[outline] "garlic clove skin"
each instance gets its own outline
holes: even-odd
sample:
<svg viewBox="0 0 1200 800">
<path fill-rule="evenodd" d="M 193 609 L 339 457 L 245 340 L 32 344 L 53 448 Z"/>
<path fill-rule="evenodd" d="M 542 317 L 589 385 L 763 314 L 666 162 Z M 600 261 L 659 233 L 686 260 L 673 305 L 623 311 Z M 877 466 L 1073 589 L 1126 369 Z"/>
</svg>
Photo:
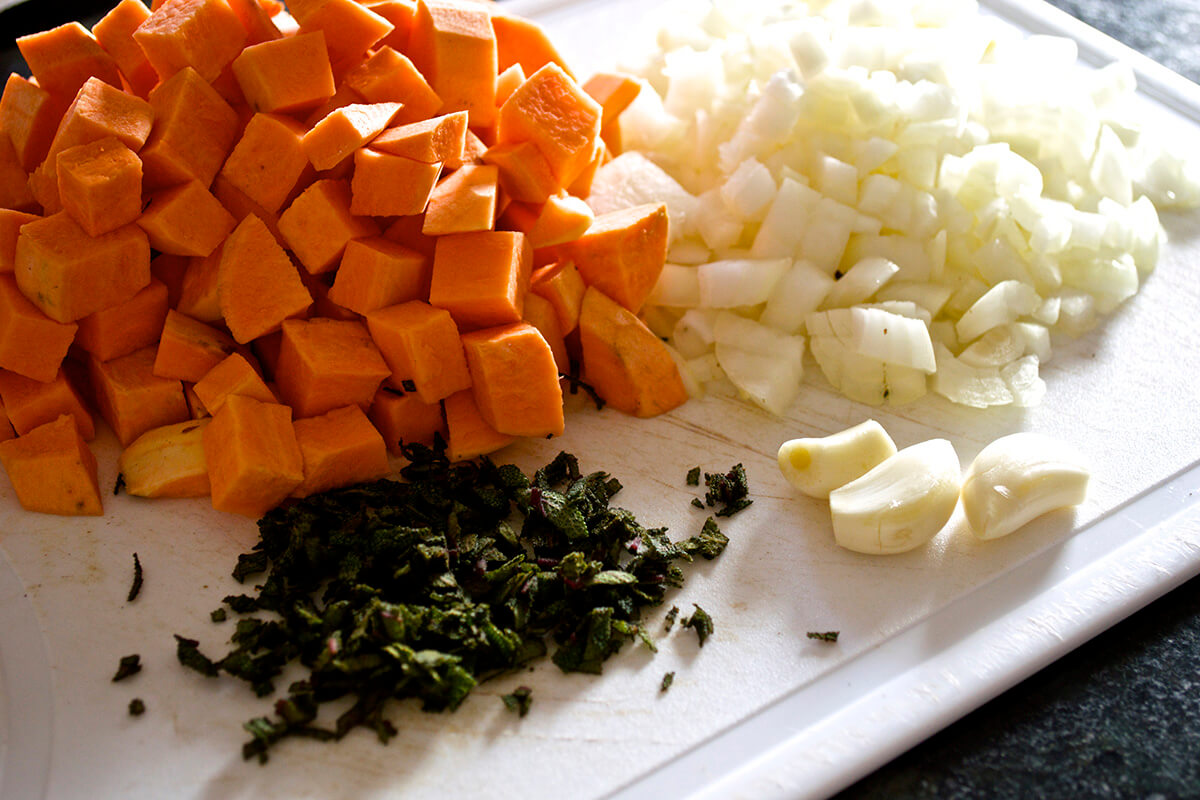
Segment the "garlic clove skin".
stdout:
<svg viewBox="0 0 1200 800">
<path fill-rule="evenodd" d="M 1008 535 L 1049 511 L 1081 504 L 1086 497 L 1090 472 L 1082 455 L 1068 444 L 1047 435 L 1031 432 L 1022 432 L 1000 438 L 985 447 L 974 460 L 964 476 L 962 498 L 967 521 L 977 538 L 988 540 Z"/>
<path fill-rule="evenodd" d="M 932 539 L 950 519 L 958 502 L 961 486 L 961 467 L 953 445 L 946 439 L 932 439 L 900 450 L 857 479 L 831 492 L 829 497 L 835 540 L 842 547 L 865 554 L 894 554 L 909 551 Z"/>
<path fill-rule="evenodd" d="M 809 496 L 820 499 L 827 499 L 832 491 L 861 476 L 896 452 L 896 446 L 882 426 L 874 420 L 868 420 L 860 424 L 826 437 L 793 439 L 783 443 L 778 452 L 778 464 L 783 475 L 794 488 Z"/>
</svg>

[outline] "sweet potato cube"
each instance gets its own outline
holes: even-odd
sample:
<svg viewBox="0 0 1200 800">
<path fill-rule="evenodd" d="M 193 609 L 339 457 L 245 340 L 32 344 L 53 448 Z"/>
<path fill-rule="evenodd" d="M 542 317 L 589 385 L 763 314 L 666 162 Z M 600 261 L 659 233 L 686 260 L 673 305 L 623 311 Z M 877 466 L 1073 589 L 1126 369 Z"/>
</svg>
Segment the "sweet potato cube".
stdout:
<svg viewBox="0 0 1200 800">
<path fill-rule="evenodd" d="M 150 282 L 150 249 L 145 233 L 135 225 L 127 225 L 98 237 L 90 237 L 64 211 L 54 215 L 28 223 L 19 230 L 14 273 L 18 285 L 26 296 L 49 317 L 59 322 L 73 322 L 94 312 L 127 300 Z"/>
<path fill-rule="evenodd" d="M 400 104 L 395 102 L 350 104 L 331 112 L 310 129 L 302 138 L 301 146 L 316 170 L 327 170 L 333 168 L 384 130 L 400 108 Z"/>
<path fill-rule="evenodd" d="M 323 33 L 317 31 L 246 47 L 233 61 L 233 72 L 251 108 L 257 112 L 280 113 L 291 113 L 315 108 L 334 95 L 336 88 Z"/>
<path fill-rule="evenodd" d="M 38 215 L 6 208 L 0 208 L 0 273 L 12 273 L 14 268 L 17 241 L 20 227 L 27 223 L 40 219 Z"/>
<path fill-rule="evenodd" d="M 168 0 L 151 13 L 150 17 L 137 28 L 133 35 L 159 76 L 165 81 L 185 67 L 191 67 L 207 82 L 213 82 L 228 64 L 241 52 L 246 40 L 246 31 L 225 0 Z"/>
<path fill-rule="evenodd" d="M 148 235 L 151 246 L 158 251 L 179 255 L 206 257 L 223 242 L 236 225 L 234 218 L 200 182 L 194 180 L 153 194 L 137 223 Z"/>
<path fill-rule="evenodd" d="M 627 74 L 612 72 L 598 72 L 589 77 L 583 84 L 583 90 L 601 105 L 602 113 L 602 126 L 614 121 L 636 98 L 640 92 L 641 84 L 635 77 Z"/>
<path fill-rule="evenodd" d="M 29 511 L 68 516 L 90 515 L 99 516 L 103 511 L 98 481 L 96 459 L 78 432 L 72 417 L 64 415 L 31 431 L 26 435 L 0 443 L 0 459 L 22 507 Z"/>
<path fill-rule="evenodd" d="M 586 169 L 594 157 L 601 126 L 601 106 L 588 95 L 557 64 L 549 63 L 533 73 L 509 98 L 500 108 L 497 123 L 497 141 L 501 143 L 532 142 L 547 160 L 560 186 L 569 187 Z"/>
<path fill-rule="evenodd" d="M 0 135 L 0 208 L 34 212 L 38 205 L 42 205 L 42 198 L 31 183 L 30 177 L 25 172 L 18 161 L 16 153 L 11 143 L 7 138 Z M 48 198 L 52 207 L 57 200 L 56 185 L 52 197 Z"/>
<path fill-rule="evenodd" d="M 475 231 L 489 231 L 494 227 L 496 214 L 498 183 L 498 169 L 491 165 L 464 165 L 439 182 L 430 195 L 422 230 L 426 235 L 437 236 Z"/>
<path fill-rule="evenodd" d="M 639 310 L 656 283 L 665 263 L 668 238 L 668 220 L 665 204 L 648 204 L 602 214 L 596 218 L 582 237 L 558 246 L 560 257 L 572 260 L 586 284 L 593 286 L 635 313 Z"/>
<path fill-rule="evenodd" d="M 519 64 L 513 64 L 503 69 L 496 77 L 496 90 L 495 103 L 497 107 L 502 106 L 516 89 L 525 81 L 527 76 Z"/>
<path fill-rule="evenodd" d="M 560 189 L 549 163 L 533 143 L 525 142 L 496 144 L 483 154 L 483 163 L 497 166 L 499 185 L 513 201 L 542 204 Z"/>
<path fill-rule="evenodd" d="M 391 371 L 389 383 L 398 389 L 409 381 L 423 402 L 432 404 L 470 386 L 471 381 L 458 329 L 449 312 L 419 300 L 414 300 L 373 311 L 366 316 L 368 329 Z"/>
<path fill-rule="evenodd" d="M 402 455 L 402 445 L 417 443 L 432 446 L 436 435 L 446 436 L 446 427 L 440 402 L 426 403 L 414 392 L 401 393 L 383 387 L 377 393 L 367 415 L 382 436 L 390 453 L 396 456 Z"/>
<path fill-rule="evenodd" d="M 279 242 L 283 242 L 283 237 L 278 227 L 278 213 L 270 211 L 250 198 L 232 184 L 223 175 L 219 174 L 213 181 L 212 191 L 214 195 L 239 223 L 249 216 L 254 215 L 264 222 L 272 234 Z M 300 186 L 306 186 L 305 177 L 302 176 Z"/>
<path fill-rule="evenodd" d="M 361 148 L 354 153 L 354 172 L 351 183 L 351 214 L 363 216 L 407 216 L 420 214 L 425 211 L 441 170 L 441 163 L 427 163 L 377 151 L 372 148 Z"/>
<path fill-rule="evenodd" d="M 443 101 L 442 112 L 466 110 L 469 114 L 471 127 L 485 127 L 491 125 L 495 119 L 495 78 L 499 70 L 496 37 L 491 22 L 491 13 L 485 5 L 457 0 L 419 0 L 409 43 L 409 56 Z"/>
<path fill-rule="evenodd" d="M 121 451 L 119 467 L 126 493 L 142 497 L 207 497 L 211 490 L 203 442 L 203 433 L 210 420 L 206 418 L 189 420 L 157 427 L 143 433 Z"/>
<path fill-rule="evenodd" d="M 81 436 L 86 440 L 91 440 L 95 434 L 94 422 L 79 393 L 60 369 L 53 380 L 47 382 L 37 381 L 7 370 L 0 370 L 0 396 L 9 420 L 18 435 L 24 435 L 43 424 L 54 421 L 61 415 L 68 415 L 74 418 Z"/>
<path fill-rule="evenodd" d="M 282 115 L 258 113 L 251 118 L 219 173 L 247 197 L 271 213 L 277 212 L 292 195 L 306 174 L 311 174 L 311 166 L 301 143 L 306 130 L 299 122 Z"/>
<path fill-rule="evenodd" d="M 549 301 L 538 295 L 531 293 L 525 297 L 524 314 L 524 321 L 535 327 L 549 346 L 559 373 L 567 376 L 571 370 L 570 359 L 564 336 L 556 311 Z"/>
<path fill-rule="evenodd" d="M 66 110 L 52 141 L 42 168 L 54 173 L 57 154 L 68 148 L 110 137 L 116 137 L 131 150 L 138 153 L 150 137 L 155 113 L 151 103 L 122 91 L 96 78 L 88 78 Z"/>
<path fill-rule="evenodd" d="M 471 377 L 471 390 L 480 413 L 490 426 L 501 433 L 517 436 L 538 436 L 561 435 L 564 429 L 563 399 L 559 379 L 559 372 L 550 347 L 535 327 L 524 322 L 468 332 L 461 337 Z"/>
<path fill-rule="evenodd" d="M 305 14 L 299 30 L 300 35 L 319 30 L 324 33 L 327 48 L 335 79 L 346 72 L 348 68 L 359 63 L 367 52 L 392 31 L 392 24 L 386 19 L 355 0 L 325 0 Z"/>
<path fill-rule="evenodd" d="M 209 414 L 216 414 L 224 404 L 229 395 L 234 394 L 250 397 L 265 402 L 279 402 L 276 397 L 257 370 L 243 353 L 234 352 L 214 367 L 200 380 L 193 387 L 197 397 Z"/>
<path fill-rule="evenodd" d="M 150 92 L 149 100 L 154 112 L 154 129 L 141 152 L 146 189 L 152 190 L 195 180 L 208 188 L 224 162 L 239 134 L 241 125 L 238 115 L 226 100 L 189 67 L 178 72 Z"/>
<path fill-rule="evenodd" d="M 500 10 L 490 16 L 496 38 L 498 57 L 498 70 L 503 71 L 518 65 L 525 75 L 531 75 L 547 63 L 554 63 L 570 75 L 568 66 L 542 27 L 532 20 Z"/>
<path fill-rule="evenodd" d="M 89 78 L 95 77 L 114 87 L 121 88 L 121 74 L 116 62 L 100 45 L 89 31 L 77 22 L 70 22 L 49 30 L 16 38 L 16 44 L 38 85 L 49 92 L 64 98 L 72 98 Z"/>
<path fill-rule="evenodd" d="M 156 376 L 194 383 L 200 380 L 213 368 L 236 350 L 237 345 L 232 337 L 220 330 L 193 319 L 175 310 L 169 309 L 166 318 L 153 360 L 152 371 Z"/>
<path fill-rule="evenodd" d="M 284 500 L 304 480 L 303 459 L 296 439 L 291 410 L 286 406 L 235 395 L 230 397 L 203 431 L 203 447 L 208 467 L 213 508 L 257 519 Z"/>
<path fill-rule="evenodd" d="M 579 198 L 561 190 L 539 205 L 533 206 L 526 204 L 510 203 L 499 220 L 502 226 L 524 232 L 535 250 L 571 242 L 583 235 L 592 225 L 594 216 L 589 206 Z"/>
<path fill-rule="evenodd" d="M 428 257 L 381 236 L 367 239 L 354 240 L 348 243 L 333 284 L 328 293 L 329 300 L 358 314 L 365 315 L 377 309 L 428 296 L 431 266 Z"/>
<path fill-rule="evenodd" d="M 246 45 L 251 45 L 282 38 L 283 34 L 272 18 L 281 9 L 271 10 L 267 3 L 263 3 L 258 0 L 228 0 L 231 8 L 238 17 L 247 34 Z"/>
<path fill-rule="evenodd" d="M 93 26 L 92 33 L 105 51 L 112 56 L 133 92 L 141 97 L 146 97 L 149 91 L 157 84 L 159 77 L 144 51 L 132 35 L 150 15 L 150 10 L 139 0 L 121 0 Z"/>
<path fill-rule="evenodd" d="M 0 133 L 6 134 L 11 139 L 18 162 L 24 171 L 29 172 L 35 169 L 45 158 L 66 108 L 66 104 L 38 85 L 16 73 L 11 73 L 0 96 Z"/>
<path fill-rule="evenodd" d="M 66 149 L 57 155 L 58 192 L 64 208 L 89 236 L 98 236 L 138 220 L 142 207 L 142 167 L 139 157 L 115 137 L 110 138 Z"/>
<path fill-rule="evenodd" d="M 432 262 L 438 237 L 427 236 L 422 232 L 423 214 L 397 217 L 387 228 L 383 234 L 385 238 L 403 245 L 424 255 Z"/>
<path fill-rule="evenodd" d="M 549 301 L 554 308 L 564 335 L 574 330 L 577 325 L 586 285 L 571 261 L 560 261 L 535 269 L 531 276 L 530 291 Z"/>
<path fill-rule="evenodd" d="M 222 315 L 235 340 L 245 343 L 279 329 L 284 320 L 304 313 L 312 301 L 311 295 L 301 279 L 300 274 L 262 220 L 250 214 L 238 226 L 224 244 L 218 269 L 218 298 Z"/>
<path fill-rule="evenodd" d="M 168 290 L 166 285 L 156 278 L 152 278 L 149 284 L 126 301 L 91 314 L 79 320 L 75 341 L 82 349 L 101 361 L 111 360 L 155 343 L 160 338 L 168 310 Z"/>
<path fill-rule="evenodd" d="M 322 415 L 295 420 L 293 424 L 302 456 L 304 480 L 291 494 L 295 497 L 307 497 L 313 494 L 382 478 L 389 473 L 387 446 L 380 434 L 360 407 L 351 405 L 332 410 Z"/>
<path fill-rule="evenodd" d="M 446 398 L 443 402 L 447 432 L 447 457 L 452 462 L 462 461 L 492 453 L 512 443 L 517 437 L 496 431 L 483 417 L 477 405 L 472 391 L 467 389 Z"/>
<path fill-rule="evenodd" d="M 579 320 L 579 334 L 584 378 L 609 405 L 625 413 L 640 417 L 649 417 L 666 412 L 686 402 L 688 394 L 673 358 L 663 342 L 632 312 L 608 297 L 595 287 L 589 287 L 584 297 Z"/>
<path fill-rule="evenodd" d="M 219 266 L 223 251 L 224 242 L 206 257 L 186 257 L 163 254 L 167 257 L 181 260 L 186 265 L 179 279 L 175 302 L 171 304 L 172 308 L 189 317 L 209 324 L 224 323 L 224 318 L 220 307 L 218 290 Z M 152 264 L 152 270 L 158 258 Z"/>
<path fill-rule="evenodd" d="M 528 288 L 532 262 L 532 251 L 521 233 L 485 231 L 444 236 L 437 240 L 433 266 L 429 299 L 430 304 L 448 310 L 461 329 L 472 329 L 518 322 L 522 319 L 524 297 Z"/>
<path fill-rule="evenodd" d="M 387 20 L 393 26 L 391 31 L 377 43 L 377 50 L 387 46 L 399 52 L 407 51 L 412 27 L 416 12 L 416 0 L 369 0 L 363 4 L 372 11 Z"/>
<path fill-rule="evenodd" d="M 89 373 L 98 411 L 116 435 L 122 446 L 126 446 L 147 430 L 164 425 L 189 419 L 190 415 L 182 384 L 179 380 L 159 376 L 154 373 L 156 349 L 152 346 L 109 361 L 101 362 L 93 357 L 88 360 Z"/>
<path fill-rule="evenodd" d="M 316 318 L 309 320 L 288 320 L 283 323 L 279 355 L 275 372 L 276 388 L 282 400 L 294 409 L 298 418 L 313 416 L 347 405 L 369 406 L 380 384 L 391 372 L 363 323 Z"/>
<path fill-rule="evenodd" d="M 424 76 L 407 56 L 389 47 L 382 47 L 345 75 L 343 85 L 370 103 L 395 102 L 401 103 L 402 107 L 395 116 L 397 124 L 411 123 L 430 117 L 442 107 L 442 100 L 429 84 Z"/>
<path fill-rule="evenodd" d="M 468 116 L 466 112 L 455 112 L 387 129 L 371 142 L 372 149 L 430 164 L 446 162 L 460 164 L 466 139 Z"/>
<path fill-rule="evenodd" d="M 299 195 L 279 217 L 279 228 L 287 245 L 308 271 L 315 274 L 328 271 L 336 267 L 348 242 L 353 239 L 377 236 L 380 232 L 378 225 L 369 217 L 355 217 L 351 212 L 351 189 L 349 183 L 343 180 L 326 179 L 315 182 Z"/>
<path fill-rule="evenodd" d="M 54 379 L 76 333 L 76 323 L 61 323 L 48 317 L 24 296 L 12 275 L 0 273 L 0 368 L 8 369 L 35 380 L 49 381 Z"/>
</svg>

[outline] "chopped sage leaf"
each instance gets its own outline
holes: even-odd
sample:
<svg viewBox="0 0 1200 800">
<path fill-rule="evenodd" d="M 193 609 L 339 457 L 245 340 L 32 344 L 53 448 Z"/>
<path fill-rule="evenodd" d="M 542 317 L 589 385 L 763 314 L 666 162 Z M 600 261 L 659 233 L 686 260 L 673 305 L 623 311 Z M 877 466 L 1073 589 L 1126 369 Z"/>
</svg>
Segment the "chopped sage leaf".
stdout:
<svg viewBox="0 0 1200 800">
<path fill-rule="evenodd" d="M 520 686 L 511 693 L 502 695 L 501 699 L 508 710 L 518 713 L 518 717 L 525 717 L 529 710 L 532 702 L 532 690 L 526 686 Z"/>
<path fill-rule="evenodd" d="M 714 628 L 712 620 L 709 614 L 702 609 L 699 605 L 694 604 L 694 611 L 692 615 L 681 622 L 682 626 L 686 628 L 691 628 L 695 630 L 697 634 L 699 645 L 702 647 L 707 639 L 713 632 Z"/>
<path fill-rule="evenodd" d="M 227 611 L 223 608 L 217 608 L 211 612 L 210 617 L 214 623 L 218 623 L 226 621 L 227 617 Z"/>
<path fill-rule="evenodd" d="M 112 679 L 113 682 L 118 682 L 141 671 L 142 667 L 139 654 L 132 654 L 120 658 L 118 669 Z"/>
<path fill-rule="evenodd" d="M 663 676 L 660 685 L 660 692 L 664 693 L 667 692 L 672 685 L 675 677 L 675 671 L 668 671 Z"/>
<path fill-rule="evenodd" d="M 752 501 L 748 499 L 748 481 L 743 465 L 738 463 L 726 473 L 705 473 L 704 477 L 706 488 L 705 502 L 709 507 L 720 506 L 716 513 L 717 517 L 731 516 L 751 505 Z"/>
<path fill-rule="evenodd" d="M 701 469 L 699 466 L 695 466 L 688 471 L 686 478 L 687 485 L 692 486 L 699 486 L 701 474 Z"/>
<path fill-rule="evenodd" d="M 133 698 L 128 705 L 128 713 L 132 716 L 140 716 L 144 713 L 146 709 L 144 701 L 140 698 Z"/>
<path fill-rule="evenodd" d="M 699 509 L 705 509 L 706 507 L 703 501 L 698 498 L 693 498 L 690 504 Z"/>
<path fill-rule="evenodd" d="M 239 555 L 237 563 L 233 571 L 232 575 L 239 583 L 243 583 L 247 576 L 267 571 L 268 559 L 266 552 L 256 551 Z"/>
<path fill-rule="evenodd" d="M 806 634 L 807 638 L 832 643 L 838 642 L 839 632 L 835 631 L 819 632 L 811 631 Z"/>
<path fill-rule="evenodd" d="M 139 594 L 143 584 L 143 569 L 137 553 L 133 553 L 134 572 L 131 586 L 127 595 L 127 602 L 133 602 Z"/>
<path fill-rule="evenodd" d="M 126 484 L 123 473 L 118 473 L 113 489 L 113 495 L 116 496 L 125 488 Z"/>
<path fill-rule="evenodd" d="M 680 612 L 679 606 L 672 606 L 672 607 L 665 616 L 664 623 L 664 629 L 668 632 L 672 629 Z"/>
</svg>

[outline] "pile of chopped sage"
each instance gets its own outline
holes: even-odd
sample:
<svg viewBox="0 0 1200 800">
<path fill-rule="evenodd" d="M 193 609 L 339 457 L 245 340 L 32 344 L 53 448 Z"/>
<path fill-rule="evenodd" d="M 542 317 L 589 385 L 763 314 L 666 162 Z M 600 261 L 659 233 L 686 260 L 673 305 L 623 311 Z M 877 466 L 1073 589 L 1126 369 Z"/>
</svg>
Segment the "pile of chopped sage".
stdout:
<svg viewBox="0 0 1200 800">
<path fill-rule="evenodd" d="M 384 714 L 388 699 L 416 698 L 429 711 L 456 709 L 480 681 L 514 670 L 546 654 L 565 672 L 600 673 L 604 661 L 632 639 L 656 647 L 640 620 L 643 608 L 661 604 L 668 590 L 682 586 L 685 576 L 678 562 L 719 556 L 729 541 L 711 516 L 694 536 L 674 543 L 663 528 L 645 528 L 629 511 L 609 505 L 622 485 L 604 471 L 582 475 L 575 457 L 563 452 L 530 478 L 514 465 L 498 465 L 487 459 L 450 464 L 442 447 L 406 446 L 402 481 L 383 480 L 322 494 L 274 510 L 259 521 L 260 543 L 239 559 L 235 578 L 266 573 L 255 594 L 226 597 L 225 604 L 238 615 L 230 653 L 216 661 L 206 657 L 195 640 L 176 635 L 179 661 L 209 676 L 226 673 L 249 682 L 260 697 L 274 693 L 282 668 L 297 661 L 307 669 L 307 678 L 291 684 L 271 715 L 253 719 L 244 725 L 253 737 L 243 747 L 243 757 L 266 761 L 269 748 L 289 736 L 336 740 L 357 726 L 369 726 L 385 744 L 397 731 Z M 329 728 L 317 723 L 319 705 L 342 698 L 352 703 Z M 523 714 L 529 708 L 529 689 L 504 701 Z M 702 639 L 712 629 L 691 619 Z"/>
</svg>

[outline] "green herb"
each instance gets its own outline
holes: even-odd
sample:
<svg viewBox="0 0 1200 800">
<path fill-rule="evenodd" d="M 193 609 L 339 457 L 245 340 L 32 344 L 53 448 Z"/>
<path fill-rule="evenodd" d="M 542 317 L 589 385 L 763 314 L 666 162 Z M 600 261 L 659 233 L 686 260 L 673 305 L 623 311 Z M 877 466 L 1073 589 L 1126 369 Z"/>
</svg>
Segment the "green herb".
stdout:
<svg viewBox="0 0 1200 800">
<path fill-rule="evenodd" d="M 698 498 L 693 498 L 690 503 L 695 507 L 699 509 L 703 509 L 706 507 L 703 501 Z"/>
<path fill-rule="evenodd" d="M 144 701 L 139 698 L 133 698 L 128 705 L 128 713 L 132 716 L 140 716 L 144 713 L 146 709 Z"/>
<path fill-rule="evenodd" d="M 118 473 L 113 489 L 113 495 L 116 496 L 124 489 L 126 485 L 123 473 Z"/>
<path fill-rule="evenodd" d="M 508 710 L 518 713 L 518 717 L 524 717 L 529 711 L 532 701 L 532 691 L 529 687 L 521 686 L 511 693 L 502 695 L 501 699 Z"/>
<path fill-rule="evenodd" d="M 701 474 L 701 469 L 699 466 L 695 466 L 688 471 L 686 478 L 687 485 L 692 486 L 699 486 Z"/>
<path fill-rule="evenodd" d="M 714 629 L 713 622 L 709 614 L 703 610 L 700 606 L 694 604 L 694 611 L 692 615 L 681 622 L 682 626 L 686 628 L 691 628 L 695 630 L 697 634 L 699 645 L 702 647 L 707 639 L 713 632 Z"/>
<path fill-rule="evenodd" d="M 748 499 L 748 481 L 743 465 L 738 463 L 726 473 L 705 473 L 704 477 L 706 488 L 705 501 L 708 507 L 721 506 L 716 513 L 717 517 L 731 516 L 751 505 L 752 501 Z"/>
<path fill-rule="evenodd" d="M 680 610 L 677 605 L 672 607 L 665 616 L 664 623 L 664 629 L 667 633 L 672 629 L 678 617 Z"/>
<path fill-rule="evenodd" d="M 217 608 L 211 612 L 210 617 L 214 623 L 220 623 L 226 621 L 227 617 L 226 609 L 222 608 Z"/>
<path fill-rule="evenodd" d="M 239 555 L 237 563 L 233 571 L 232 575 L 239 583 L 243 583 L 246 577 L 266 571 L 268 564 L 268 560 L 266 554 L 262 552 L 255 552 Z"/>
<path fill-rule="evenodd" d="M 644 608 L 662 604 L 667 592 L 685 582 L 678 562 L 720 554 L 727 541 L 714 522 L 689 539 L 673 543 L 664 528 L 645 527 L 630 512 L 610 504 L 622 485 L 605 472 L 582 473 L 575 457 L 563 452 L 530 477 L 513 465 L 497 465 L 488 459 L 450 465 L 439 437 L 433 446 L 404 445 L 403 481 L 384 480 L 314 496 L 274 510 L 259 521 L 260 541 L 238 567 L 262 566 L 266 573 L 253 595 L 227 596 L 224 603 L 237 612 L 267 611 L 270 617 L 244 616 L 237 621 L 230 651 L 216 661 L 202 654 L 196 641 L 176 636 L 179 661 L 205 675 L 227 674 L 246 680 L 260 697 L 270 693 L 286 666 L 300 664 L 307 670 L 304 679 L 290 686 L 271 714 L 248 721 L 244 757 L 265 760 L 272 746 L 291 736 L 337 740 L 356 727 L 367 726 L 385 743 L 396 731 L 384 716 L 388 699 L 415 698 L 425 711 L 455 710 L 479 682 L 517 669 L 547 654 L 561 670 L 600 674 L 604 661 L 632 640 L 656 648 L 639 620 Z M 318 708 L 336 698 L 352 703 L 330 727 L 317 725 Z M 712 627 L 700 610 L 693 618 L 702 638 Z"/>
<path fill-rule="evenodd" d="M 660 692 L 663 693 L 667 692 L 673 683 L 675 676 L 675 671 L 668 671 L 663 676 L 660 685 Z"/>
<path fill-rule="evenodd" d="M 137 653 L 121 657 L 118 669 L 112 679 L 113 682 L 118 682 L 141 671 L 140 657 Z"/>
<path fill-rule="evenodd" d="M 806 634 L 807 638 L 827 642 L 834 643 L 838 641 L 839 635 L 839 631 L 817 632 L 811 631 Z"/>
<path fill-rule="evenodd" d="M 127 602 L 133 602 L 139 594 L 143 584 L 143 570 L 139 559 L 137 553 L 133 553 L 134 573 L 131 586 L 127 596 Z"/>
</svg>

